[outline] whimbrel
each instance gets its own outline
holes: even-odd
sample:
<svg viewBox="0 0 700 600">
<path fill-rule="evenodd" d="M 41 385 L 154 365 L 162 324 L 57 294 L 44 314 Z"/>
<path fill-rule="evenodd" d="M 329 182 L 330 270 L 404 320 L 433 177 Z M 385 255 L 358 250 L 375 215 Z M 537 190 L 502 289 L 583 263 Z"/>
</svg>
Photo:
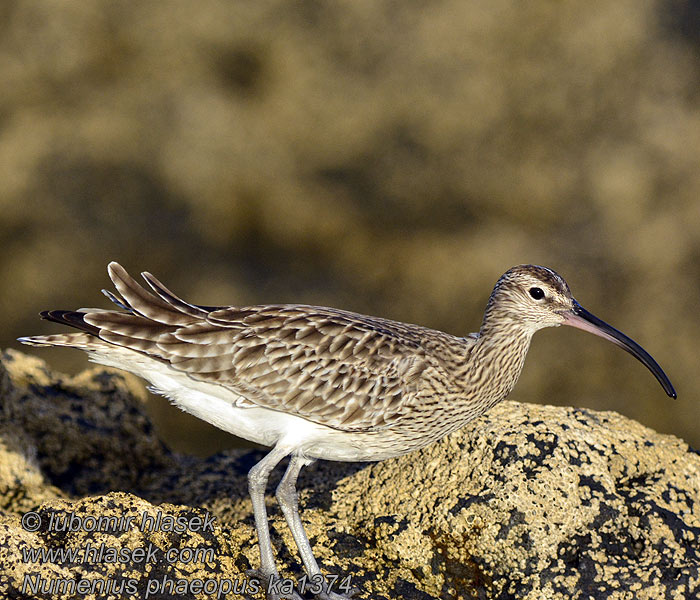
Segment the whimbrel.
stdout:
<svg viewBox="0 0 700 600">
<path fill-rule="evenodd" d="M 275 493 L 310 579 L 322 576 L 299 515 L 295 483 L 302 467 L 318 459 L 341 461 L 379 461 L 417 450 L 464 426 L 506 397 L 518 380 L 533 333 L 544 327 L 571 325 L 608 339 L 636 357 L 652 372 L 669 396 L 676 398 L 675 390 L 658 363 L 634 341 L 582 308 L 571 294 L 566 281 L 549 268 L 530 265 L 515 266 L 500 277 L 490 296 L 480 330 L 463 338 L 420 326 L 330 308 L 292 304 L 214 307 L 191 304 L 177 297 L 148 272 L 142 274 L 152 292 L 139 285 L 119 264 L 112 262 L 107 269 L 119 295 L 103 291 L 122 310 L 82 309 L 75 311 L 54 310 L 41 313 L 43 318 L 74 327 L 80 332 L 20 338 L 26 344 L 41 346 L 68 346 L 85 350 L 95 362 L 124 369 L 146 379 L 152 387 L 182 409 L 234 435 L 273 448 L 248 474 L 261 560 L 259 574 L 268 582 L 279 580 L 271 543 L 264 498 L 269 473 L 284 457 L 290 456 L 288 467 Z M 347 598 L 327 588 L 318 596 L 324 600 Z"/>
</svg>

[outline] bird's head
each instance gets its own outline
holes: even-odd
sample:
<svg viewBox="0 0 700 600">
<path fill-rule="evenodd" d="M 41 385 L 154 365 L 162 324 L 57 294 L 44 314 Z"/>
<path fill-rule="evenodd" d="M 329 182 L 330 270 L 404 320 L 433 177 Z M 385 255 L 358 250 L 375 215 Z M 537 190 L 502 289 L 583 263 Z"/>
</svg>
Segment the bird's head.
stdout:
<svg viewBox="0 0 700 600">
<path fill-rule="evenodd" d="M 520 265 L 510 269 L 500 277 L 491 295 L 487 309 L 487 317 L 489 321 L 513 322 L 533 332 L 545 327 L 559 326 L 565 323 L 565 315 L 573 310 L 575 301 L 565 280 L 554 271 L 545 267 L 530 265 Z"/>
<path fill-rule="evenodd" d="M 640 360 L 655 376 L 668 395 L 675 398 L 676 393 L 670 381 L 656 361 L 640 346 L 627 336 L 583 308 L 572 296 L 568 285 L 562 277 L 549 268 L 533 265 L 519 265 L 508 270 L 498 281 L 490 297 L 482 327 L 482 334 L 487 331 L 492 332 L 500 327 L 516 327 L 530 335 L 541 328 L 566 325 L 584 330 L 611 341 Z"/>
</svg>

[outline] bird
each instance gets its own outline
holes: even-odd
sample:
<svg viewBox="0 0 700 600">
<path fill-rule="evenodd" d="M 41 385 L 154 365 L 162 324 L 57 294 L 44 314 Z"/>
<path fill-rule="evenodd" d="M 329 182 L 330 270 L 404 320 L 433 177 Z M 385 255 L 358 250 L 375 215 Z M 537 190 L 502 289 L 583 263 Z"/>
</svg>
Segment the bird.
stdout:
<svg viewBox="0 0 700 600">
<path fill-rule="evenodd" d="M 118 262 L 111 262 L 107 270 L 117 292 L 102 290 L 118 309 L 51 310 L 40 313 L 43 319 L 70 326 L 78 331 L 18 338 L 23 343 L 36 346 L 66 346 L 84 350 L 97 363 L 129 371 L 148 381 L 152 390 L 167 397 L 174 405 L 225 431 L 272 449 L 249 471 L 248 480 L 260 555 L 258 574 L 267 584 L 267 598 L 277 600 L 283 596 L 271 585 L 280 580 L 271 543 L 264 495 L 270 473 L 284 457 L 290 460 L 275 493 L 295 542 L 308 577 L 323 577 L 300 518 L 296 482 L 302 468 L 319 459 L 335 461 L 380 461 L 416 451 L 465 426 L 508 396 L 518 380 L 533 334 L 542 328 L 568 325 L 598 335 L 632 354 L 652 372 L 668 396 L 677 398 L 673 385 L 656 361 L 636 342 L 583 308 L 573 297 L 566 281 L 552 269 L 535 265 L 518 265 L 505 272 L 497 281 L 488 300 L 479 332 L 460 337 L 422 326 L 326 307 L 292 304 L 237 306 L 204 306 L 183 301 L 147 271 L 141 274 L 149 288 L 140 285 Z M 343 600 L 357 592 L 339 593 L 325 586 L 317 596 L 321 600 Z M 294 592 L 283 597 L 302 598 Z"/>
</svg>

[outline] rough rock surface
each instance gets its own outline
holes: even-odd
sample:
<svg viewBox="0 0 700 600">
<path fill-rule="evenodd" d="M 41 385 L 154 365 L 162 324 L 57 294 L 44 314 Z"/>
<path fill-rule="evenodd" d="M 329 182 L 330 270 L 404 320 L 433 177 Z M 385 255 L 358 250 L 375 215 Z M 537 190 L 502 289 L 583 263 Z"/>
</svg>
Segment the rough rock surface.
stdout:
<svg viewBox="0 0 700 600">
<path fill-rule="evenodd" d="M 700 596 L 700 456 L 677 438 L 661 435 L 617 414 L 504 402 L 472 425 L 419 452 L 379 464 L 316 463 L 303 472 L 299 482 L 303 518 L 317 557 L 327 572 L 351 577 L 362 598 L 382 599 L 481 598 L 640 598 L 694 598 Z M 252 585 L 244 572 L 257 564 L 257 548 L 244 474 L 261 452 L 230 451 L 203 460 L 171 455 L 157 439 L 145 414 L 139 386 L 130 378 L 97 368 L 69 379 L 49 372 L 41 361 L 13 352 L 4 353 L 0 369 L 0 596 L 10 598 L 106 598 L 105 588 L 122 598 L 218 598 L 233 586 Z M 283 576 L 299 581 L 302 573 L 290 534 L 276 505 L 271 501 L 272 536 Z M 30 551 L 78 549 L 75 557 L 30 556 Z M 161 514 L 158 530 L 140 526 Z M 180 518 L 179 528 L 169 526 L 164 517 Z M 261 597 L 249 586 L 243 597 Z M 84 586 L 73 593 L 69 585 Z"/>
</svg>

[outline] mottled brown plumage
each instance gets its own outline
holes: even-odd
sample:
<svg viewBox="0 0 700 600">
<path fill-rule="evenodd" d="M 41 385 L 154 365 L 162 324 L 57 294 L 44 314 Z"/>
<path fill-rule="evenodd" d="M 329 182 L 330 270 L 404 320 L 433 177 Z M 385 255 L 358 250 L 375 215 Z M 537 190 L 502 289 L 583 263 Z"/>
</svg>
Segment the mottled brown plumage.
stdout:
<svg viewBox="0 0 700 600">
<path fill-rule="evenodd" d="M 95 361 L 135 372 L 180 407 L 229 432 L 275 448 L 250 471 L 249 482 L 261 552 L 261 576 L 273 581 L 278 577 L 271 548 L 264 501 L 265 487 L 270 470 L 285 456 L 291 455 L 290 464 L 276 493 L 307 570 L 311 577 L 320 573 L 299 518 L 294 484 L 300 468 L 318 458 L 337 460 L 381 460 L 416 450 L 465 425 L 508 395 L 519 377 L 532 335 L 540 328 L 565 324 L 585 329 L 616 343 L 639 359 L 652 371 L 669 395 L 676 397 L 670 382 L 656 362 L 636 343 L 583 309 L 572 297 L 567 283 L 551 269 L 526 264 L 508 270 L 498 281 L 490 297 L 479 333 L 458 337 L 432 329 L 331 308 L 289 304 L 240 307 L 210 307 L 191 304 L 178 298 L 149 273 L 142 274 L 152 291 L 142 288 L 118 263 L 111 263 L 108 270 L 118 293 L 105 292 L 121 310 L 87 309 L 41 313 L 44 318 L 78 328 L 81 332 L 20 338 L 25 344 L 73 346 L 87 351 Z M 327 590 L 319 597 L 334 600 L 342 596 Z"/>
</svg>

